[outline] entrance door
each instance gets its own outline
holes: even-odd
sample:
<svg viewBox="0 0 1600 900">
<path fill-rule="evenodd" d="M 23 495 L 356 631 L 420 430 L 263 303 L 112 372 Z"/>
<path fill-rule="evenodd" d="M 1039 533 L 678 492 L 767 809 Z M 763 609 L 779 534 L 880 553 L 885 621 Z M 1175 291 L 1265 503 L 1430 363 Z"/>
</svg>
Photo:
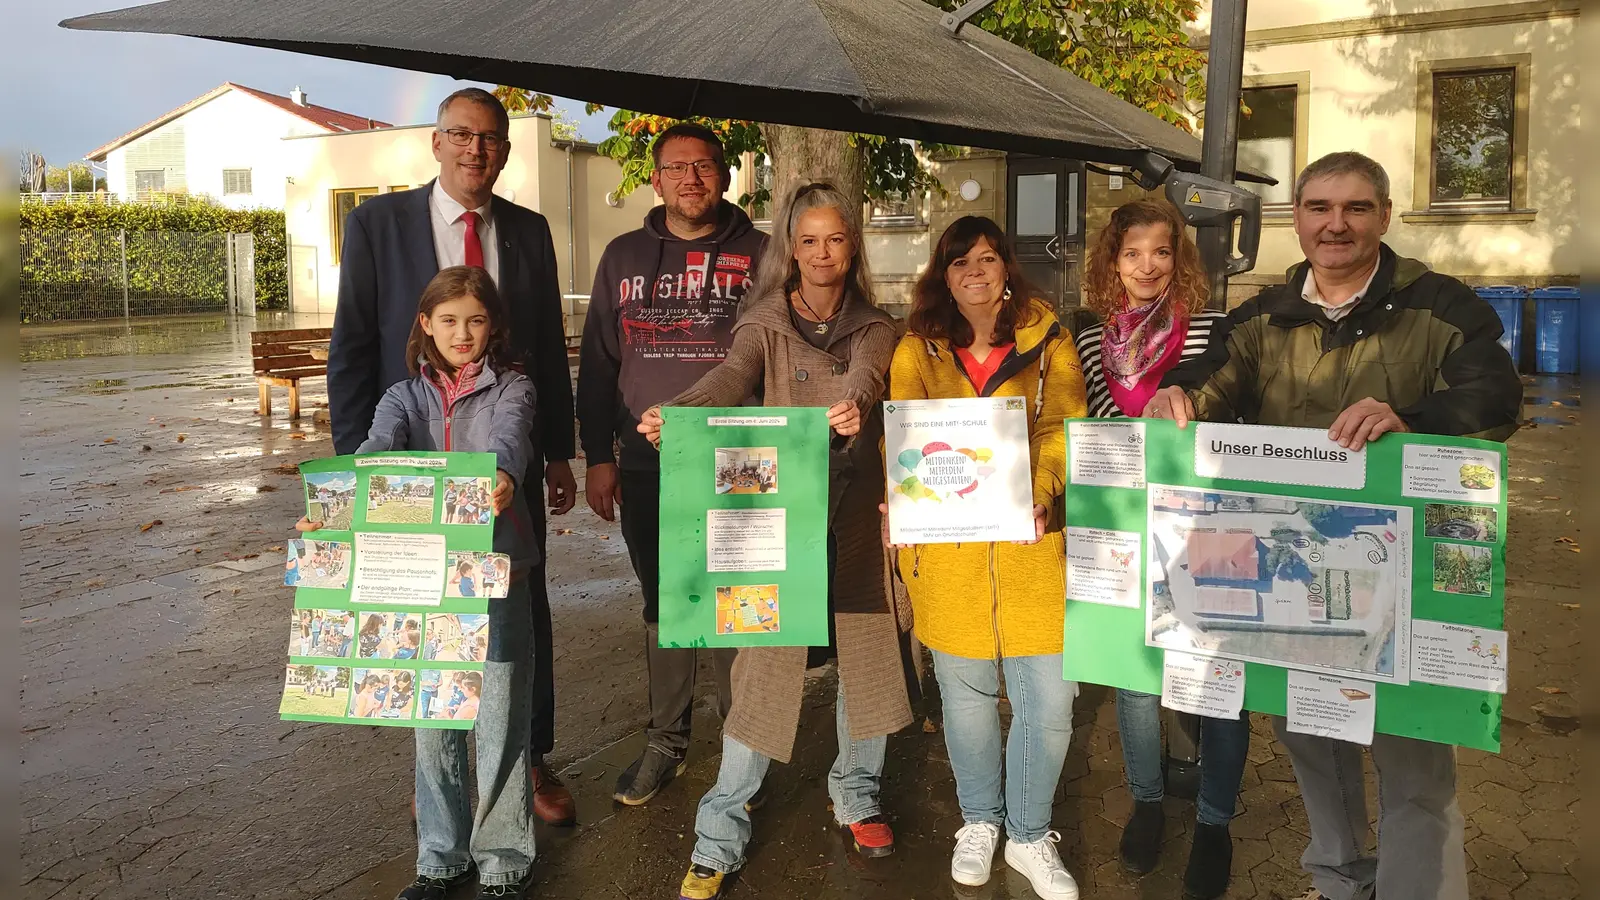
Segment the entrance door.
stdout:
<svg viewBox="0 0 1600 900">
<path fill-rule="evenodd" d="M 1008 182 L 1007 225 L 1025 275 L 1053 302 L 1059 312 L 1079 307 L 1080 269 L 1083 257 L 1083 203 L 1084 166 L 1081 161 L 1013 155 L 1008 158 Z"/>
</svg>

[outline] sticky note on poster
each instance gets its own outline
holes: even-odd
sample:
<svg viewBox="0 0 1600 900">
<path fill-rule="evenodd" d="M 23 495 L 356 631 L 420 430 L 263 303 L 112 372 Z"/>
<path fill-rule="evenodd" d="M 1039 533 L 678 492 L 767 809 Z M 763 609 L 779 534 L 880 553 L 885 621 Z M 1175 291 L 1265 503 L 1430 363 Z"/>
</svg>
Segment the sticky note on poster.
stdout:
<svg viewBox="0 0 1600 900">
<path fill-rule="evenodd" d="M 1456 446 L 1407 444 L 1403 450 L 1402 495 L 1407 497 L 1454 500 L 1478 503 L 1499 503 L 1501 487 L 1501 454 Z"/>
<path fill-rule="evenodd" d="M 1287 673 L 1287 723 L 1289 732 L 1327 737 L 1367 745 L 1371 744 L 1374 730 L 1376 701 L 1376 686 L 1370 682 L 1289 669 Z"/>
<path fill-rule="evenodd" d="M 1141 608 L 1139 549 L 1142 537 L 1137 533 L 1091 528 L 1068 527 L 1066 531 L 1067 599 L 1136 609 Z"/>
<path fill-rule="evenodd" d="M 1175 711 L 1222 719 L 1237 719 L 1241 714 L 1245 684 L 1245 666 L 1241 661 L 1201 656 L 1170 650 L 1165 652 L 1161 705 Z"/>
<path fill-rule="evenodd" d="M 1506 694 L 1508 638 L 1505 631 L 1427 620 L 1415 619 L 1412 631 L 1412 681 Z"/>
<path fill-rule="evenodd" d="M 362 532 L 355 535 L 355 562 L 351 588 L 350 604 L 398 604 L 439 606 L 445 585 L 446 539 L 440 534 L 372 533 Z"/>
<path fill-rule="evenodd" d="M 786 509 L 761 508 L 757 509 L 713 509 L 707 511 L 707 572 L 777 572 L 786 570 Z"/>
<path fill-rule="evenodd" d="M 1071 465 L 1070 484 L 1144 489 L 1146 485 L 1145 426 L 1144 422 L 1095 422 L 1073 421 L 1066 425 Z"/>
</svg>

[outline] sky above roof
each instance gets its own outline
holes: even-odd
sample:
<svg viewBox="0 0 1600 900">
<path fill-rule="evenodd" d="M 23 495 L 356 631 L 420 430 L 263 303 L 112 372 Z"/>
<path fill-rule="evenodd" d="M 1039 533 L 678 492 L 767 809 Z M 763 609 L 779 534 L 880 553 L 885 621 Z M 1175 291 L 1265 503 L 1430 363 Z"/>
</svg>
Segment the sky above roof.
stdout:
<svg viewBox="0 0 1600 900">
<path fill-rule="evenodd" d="M 8 146 L 40 152 L 51 165 L 63 165 L 229 81 L 285 96 L 298 85 L 313 103 L 356 115 L 402 125 L 431 121 L 439 99 L 467 83 L 439 76 L 176 36 L 71 31 L 57 27 L 64 18 L 135 5 L 138 0 L 61 0 L 31 4 L 16 0 L 2 0 L 13 36 L 6 54 L 0 54 L 0 79 L 14 88 L 0 93 L 0 121 L 7 122 Z M 561 101 L 587 140 L 607 138 L 608 112 L 585 118 L 581 102 Z"/>
</svg>

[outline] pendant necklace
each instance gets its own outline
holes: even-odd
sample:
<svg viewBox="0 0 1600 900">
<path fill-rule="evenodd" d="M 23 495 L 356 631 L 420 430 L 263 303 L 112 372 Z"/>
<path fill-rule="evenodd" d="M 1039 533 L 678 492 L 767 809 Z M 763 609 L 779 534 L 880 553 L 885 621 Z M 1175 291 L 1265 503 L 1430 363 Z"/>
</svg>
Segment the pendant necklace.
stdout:
<svg viewBox="0 0 1600 900">
<path fill-rule="evenodd" d="M 817 335 L 825 335 L 829 329 L 831 319 L 838 314 L 839 310 L 836 309 L 833 315 L 825 319 L 819 316 L 809 304 L 804 297 L 802 292 L 796 290 L 795 295 L 799 300 L 809 314 L 817 321 L 812 324 Z"/>
</svg>

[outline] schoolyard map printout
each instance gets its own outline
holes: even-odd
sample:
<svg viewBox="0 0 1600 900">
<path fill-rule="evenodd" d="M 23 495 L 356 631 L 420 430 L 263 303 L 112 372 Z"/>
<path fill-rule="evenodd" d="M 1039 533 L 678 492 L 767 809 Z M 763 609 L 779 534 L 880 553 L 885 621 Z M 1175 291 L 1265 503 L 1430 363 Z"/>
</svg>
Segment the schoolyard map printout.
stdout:
<svg viewBox="0 0 1600 900">
<path fill-rule="evenodd" d="M 1191 656 L 1238 663 L 1245 709 L 1290 716 L 1292 724 L 1370 741 L 1369 729 L 1497 752 L 1507 646 L 1504 618 L 1505 447 L 1491 442 L 1442 436 L 1389 433 L 1359 451 L 1338 447 L 1323 430 L 1197 422 L 1181 430 L 1171 421 L 1139 420 L 1140 431 L 1140 472 L 1128 472 L 1131 440 L 1074 419 L 1066 423 L 1069 473 L 1081 471 L 1073 456 L 1088 451 L 1094 477 L 1068 483 L 1065 526 L 1068 537 L 1064 677 L 1156 694 L 1174 683 L 1173 661 Z M 1173 706 L 1199 706 L 1191 683 Z M 1301 686 L 1291 711 L 1290 683 Z"/>
<path fill-rule="evenodd" d="M 674 408 L 664 408 L 661 437 L 660 592 L 659 644 L 663 647 L 809 646 L 827 644 L 827 534 L 829 429 L 824 408 Z"/>
<path fill-rule="evenodd" d="M 283 583 L 295 589 L 294 607 L 287 623 L 289 656 L 279 710 L 283 719 L 424 728 L 471 729 L 483 691 L 483 664 L 489 650 L 489 603 L 506 597 L 511 577 L 510 558 L 493 552 L 493 492 L 497 457 L 488 453 L 389 452 L 319 459 L 302 464 L 307 518 L 323 526 L 287 542 Z"/>
<path fill-rule="evenodd" d="M 884 401 L 885 455 L 890 542 L 897 544 L 1017 541 L 1034 539 L 1029 433 L 1026 403 L 1022 397 L 979 398 Z"/>
</svg>

